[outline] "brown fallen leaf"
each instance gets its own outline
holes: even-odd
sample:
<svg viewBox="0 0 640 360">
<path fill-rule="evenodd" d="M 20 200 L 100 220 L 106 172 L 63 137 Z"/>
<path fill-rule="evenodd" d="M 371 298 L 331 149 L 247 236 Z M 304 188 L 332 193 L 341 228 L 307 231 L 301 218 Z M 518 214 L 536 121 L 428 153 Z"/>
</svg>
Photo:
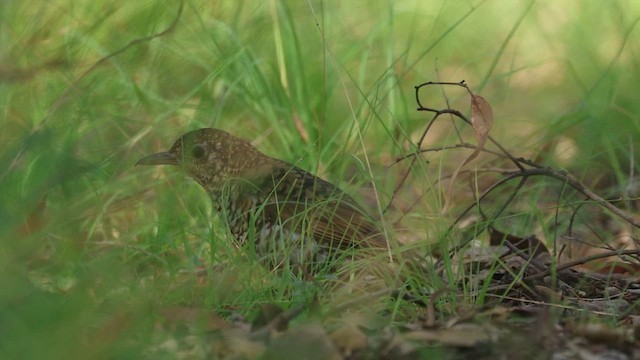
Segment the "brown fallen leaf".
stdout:
<svg viewBox="0 0 640 360">
<path fill-rule="evenodd" d="M 489 102 L 479 95 L 473 95 L 471 102 L 471 120 L 477 140 L 477 147 L 473 154 L 469 156 L 465 162 L 465 164 L 475 158 L 479 153 L 483 149 L 493 124 L 493 111 Z"/>
<path fill-rule="evenodd" d="M 343 357 L 324 329 L 320 324 L 306 324 L 298 327 L 285 333 L 271 341 L 261 358 L 264 359 L 277 359 L 281 360 L 292 359 L 321 359 L 334 360 L 343 359 Z"/>
<path fill-rule="evenodd" d="M 407 340 L 425 342 L 430 342 L 437 343 L 442 345 L 469 348 L 477 346 L 482 343 L 495 341 L 498 337 L 497 333 L 490 331 L 485 327 L 474 324 L 458 324 L 451 328 L 445 329 L 414 331 L 403 334 L 402 337 Z"/>
<path fill-rule="evenodd" d="M 493 124 L 493 111 L 489 102 L 479 95 L 472 94 L 471 99 L 471 121 L 477 141 L 477 144 L 475 149 L 456 169 L 452 175 L 449 184 L 445 201 L 442 212 L 445 213 L 448 209 L 453 190 L 453 185 L 459 173 L 463 167 L 478 156 L 483 149 Z"/>
<path fill-rule="evenodd" d="M 367 347 L 367 337 L 361 329 L 355 324 L 349 322 L 345 322 L 337 329 L 330 334 L 330 337 L 333 342 L 345 356 L 349 357 L 354 353 Z"/>
</svg>

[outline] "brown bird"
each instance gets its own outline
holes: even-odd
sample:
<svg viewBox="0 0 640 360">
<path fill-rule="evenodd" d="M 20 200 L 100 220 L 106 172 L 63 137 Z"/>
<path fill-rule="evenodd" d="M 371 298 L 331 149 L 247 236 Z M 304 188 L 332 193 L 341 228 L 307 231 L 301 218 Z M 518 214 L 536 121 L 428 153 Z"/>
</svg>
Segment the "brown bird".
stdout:
<svg viewBox="0 0 640 360">
<path fill-rule="evenodd" d="M 303 274 L 316 273 L 328 262 L 341 256 L 345 249 L 387 249 L 387 243 L 375 222 L 355 201 L 336 186 L 309 173 L 292 164 L 268 156 L 260 152 L 247 141 L 219 129 L 205 128 L 187 133 L 178 139 L 168 151 L 150 155 L 139 160 L 136 165 L 171 165 L 180 166 L 206 190 L 213 202 L 215 209 L 228 226 L 230 232 L 240 246 L 253 246 L 258 257 L 271 268 L 291 267 L 292 271 Z"/>
</svg>

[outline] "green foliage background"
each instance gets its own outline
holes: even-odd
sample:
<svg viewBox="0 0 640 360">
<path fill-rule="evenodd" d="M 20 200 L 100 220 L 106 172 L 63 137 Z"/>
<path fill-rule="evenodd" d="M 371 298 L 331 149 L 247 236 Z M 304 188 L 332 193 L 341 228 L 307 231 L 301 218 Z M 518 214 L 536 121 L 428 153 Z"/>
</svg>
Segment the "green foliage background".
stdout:
<svg viewBox="0 0 640 360">
<path fill-rule="evenodd" d="M 631 170 L 638 166 L 637 140 L 640 136 L 640 104 L 638 100 L 640 3 L 633 1 L 231 1 L 3 1 L 0 10 L 0 331 L 0 358 L 140 356 L 153 341 L 154 308 L 175 304 L 211 307 L 249 313 L 255 303 L 283 300 L 254 275 L 262 270 L 254 266 L 237 276 L 226 272 L 203 287 L 185 273 L 199 266 L 241 261 L 241 256 L 219 236 L 207 197 L 198 187 L 169 169 L 135 169 L 133 165 L 143 155 L 166 148 L 181 134 L 199 127 L 219 127 L 255 142 L 262 151 L 298 164 L 353 190 L 374 182 L 378 204 L 383 207 L 390 199 L 394 183 L 383 169 L 397 156 L 412 151 L 429 118 L 415 111 L 414 86 L 425 81 L 466 81 L 474 91 L 490 101 L 496 114 L 493 136 L 517 154 L 535 157 L 570 168 L 585 180 L 611 175 L 615 191 L 629 185 Z M 446 153 L 433 162 L 418 165 L 416 177 L 434 179 L 446 166 Z M 455 143 L 455 127 L 443 119 L 437 136 L 429 137 L 429 146 Z M 468 112 L 468 101 L 463 91 L 445 89 L 452 106 Z M 434 88 L 424 96 L 432 107 L 446 107 L 442 93 Z M 441 204 L 437 193 L 424 205 L 436 215 Z M 425 227 L 445 228 L 447 218 L 426 223 Z M 133 313 L 136 321 L 124 321 Z"/>
</svg>

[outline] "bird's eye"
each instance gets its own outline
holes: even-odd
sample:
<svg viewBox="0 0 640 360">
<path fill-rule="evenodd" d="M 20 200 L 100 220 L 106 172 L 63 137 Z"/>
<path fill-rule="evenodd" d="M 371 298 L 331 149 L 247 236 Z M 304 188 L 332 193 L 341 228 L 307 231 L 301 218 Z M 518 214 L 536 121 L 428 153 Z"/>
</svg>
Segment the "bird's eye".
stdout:
<svg viewBox="0 0 640 360">
<path fill-rule="evenodd" d="M 202 146 L 196 145 L 191 149 L 191 152 L 192 158 L 198 159 L 203 157 L 205 155 L 205 151 Z"/>
</svg>

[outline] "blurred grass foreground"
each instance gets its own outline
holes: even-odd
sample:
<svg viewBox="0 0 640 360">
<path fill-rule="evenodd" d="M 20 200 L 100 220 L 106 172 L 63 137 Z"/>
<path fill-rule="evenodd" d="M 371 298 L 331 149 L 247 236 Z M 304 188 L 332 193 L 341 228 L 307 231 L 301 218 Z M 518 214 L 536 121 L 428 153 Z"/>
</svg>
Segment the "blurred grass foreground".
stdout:
<svg viewBox="0 0 640 360">
<path fill-rule="evenodd" d="M 592 186 L 605 177 L 612 188 L 629 186 L 629 174 L 638 165 L 640 57 L 640 2 L 622 1 L 285 1 L 5 1 L 0 6 L 0 269 L 0 358 L 52 358 L 139 357 L 160 341 L 154 337 L 159 308 L 178 306 L 213 309 L 220 315 L 255 316 L 256 304 L 279 303 L 286 307 L 298 285 L 267 277 L 259 266 L 249 263 L 225 238 L 203 191 L 175 170 L 133 168 L 141 156 L 167 148 L 181 134 L 200 127 L 218 127 L 253 141 L 263 152 L 297 164 L 346 188 L 375 214 L 390 201 L 399 175 L 385 169 L 396 158 L 413 150 L 429 118 L 415 111 L 414 86 L 425 81 L 464 81 L 491 103 L 496 117 L 491 135 L 517 154 L 568 169 Z M 415 166 L 396 208 L 419 198 L 406 237 L 437 243 L 455 214 L 441 216 L 442 190 L 425 193 L 458 154 L 444 151 Z M 448 88 L 428 93 L 429 105 L 469 111 L 465 92 Z M 452 143 L 460 127 L 442 119 L 423 145 L 434 147 Z M 214 269 L 216 275 L 194 276 L 201 268 Z M 473 139 L 472 132 L 462 127 L 463 135 Z"/>
</svg>

